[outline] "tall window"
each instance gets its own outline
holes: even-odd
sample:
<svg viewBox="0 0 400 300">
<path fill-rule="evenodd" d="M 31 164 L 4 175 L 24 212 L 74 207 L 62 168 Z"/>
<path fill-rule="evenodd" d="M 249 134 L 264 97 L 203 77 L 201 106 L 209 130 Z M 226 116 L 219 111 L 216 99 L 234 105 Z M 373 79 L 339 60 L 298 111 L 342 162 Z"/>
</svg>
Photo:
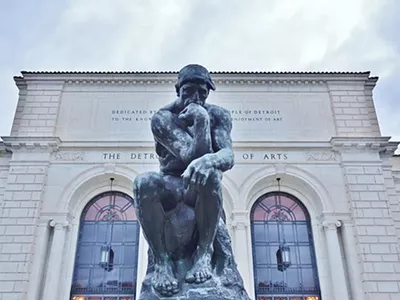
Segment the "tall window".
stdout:
<svg viewBox="0 0 400 300">
<path fill-rule="evenodd" d="M 84 209 L 81 218 L 71 295 L 71 300 L 135 300 L 139 232 L 139 225 L 136 216 L 132 198 L 120 192 L 106 192 L 94 198 Z"/>
<path fill-rule="evenodd" d="M 274 191 L 259 198 L 254 205 L 251 212 L 251 224 L 256 300 L 320 300 L 320 292 L 311 227 L 308 212 L 301 202 L 289 194 Z"/>
</svg>

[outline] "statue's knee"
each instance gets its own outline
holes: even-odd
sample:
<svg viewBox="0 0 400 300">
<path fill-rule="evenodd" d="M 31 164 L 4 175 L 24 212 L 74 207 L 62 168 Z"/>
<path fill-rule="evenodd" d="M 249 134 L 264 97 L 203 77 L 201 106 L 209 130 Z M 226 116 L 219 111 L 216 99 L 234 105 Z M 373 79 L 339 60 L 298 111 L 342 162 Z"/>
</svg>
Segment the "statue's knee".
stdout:
<svg viewBox="0 0 400 300">
<path fill-rule="evenodd" d="M 144 173 L 137 176 L 134 181 L 133 186 L 133 190 L 135 201 L 139 201 L 147 195 L 152 194 L 159 192 L 162 187 L 162 181 L 163 183 L 162 177 L 159 173 L 153 172 L 147 172 L 149 173 Z"/>
</svg>

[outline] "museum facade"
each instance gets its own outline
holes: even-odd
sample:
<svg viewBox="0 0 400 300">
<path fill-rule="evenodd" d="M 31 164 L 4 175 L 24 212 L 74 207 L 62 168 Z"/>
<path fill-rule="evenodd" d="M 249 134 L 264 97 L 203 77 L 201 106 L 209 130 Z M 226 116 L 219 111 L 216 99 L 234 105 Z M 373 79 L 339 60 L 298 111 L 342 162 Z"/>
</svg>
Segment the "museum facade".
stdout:
<svg viewBox="0 0 400 300">
<path fill-rule="evenodd" d="M 245 73 L 213 72 L 212 76 L 217 88 L 207 100 L 230 110 L 233 122 L 232 134 L 236 165 L 223 177 L 224 218 L 230 233 L 237 264 L 250 297 L 259 300 L 397 300 L 400 296 L 400 157 L 393 154 L 398 144 L 381 135 L 373 101 L 372 91 L 378 79 L 367 73 Z M 174 85 L 178 73 L 172 72 L 22 72 L 22 76 L 14 78 L 19 91 L 19 99 L 10 136 L 2 137 L 0 144 L 0 300 L 136 300 L 147 266 L 147 245 L 138 224 L 133 203 L 132 182 L 139 173 L 158 170 L 158 162 L 150 127 L 151 117 L 159 108 L 175 99 Z"/>
</svg>

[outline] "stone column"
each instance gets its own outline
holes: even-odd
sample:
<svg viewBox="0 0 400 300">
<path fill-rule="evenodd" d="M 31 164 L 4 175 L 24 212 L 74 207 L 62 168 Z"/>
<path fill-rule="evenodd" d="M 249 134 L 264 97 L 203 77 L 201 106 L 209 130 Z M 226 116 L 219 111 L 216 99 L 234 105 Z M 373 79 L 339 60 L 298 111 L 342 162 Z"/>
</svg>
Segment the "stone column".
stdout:
<svg viewBox="0 0 400 300">
<path fill-rule="evenodd" d="M 48 248 L 49 229 L 49 223 L 47 219 L 46 221 L 39 224 L 38 227 L 35 241 L 33 262 L 29 280 L 29 284 L 28 291 L 24 299 L 39 300 L 40 290 L 42 284 L 44 273 L 45 256 Z"/>
<path fill-rule="evenodd" d="M 143 233 L 142 229 L 140 228 L 138 256 L 137 269 L 137 276 L 136 291 L 136 295 L 140 295 L 141 290 L 143 281 L 145 278 L 147 270 L 148 256 L 148 249 L 149 247 Z"/>
<path fill-rule="evenodd" d="M 339 240 L 337 230 L 337 228 L 341 226 L 341 221 L 324 221 L 322 225 L 325 230 L 326 239 L 327 243 L 328 257 L 330 268 L 330 272 L 332 293 L 334 297 L 334 300 L 349 300 L 349 297 L 345 275 Z"/>
<path fill-rule="evenodd" d="M 59 298 L 58 289 L 60 278 L 62 262 L 66 231 L 68 226 L 68 222 L 59 222 L 52 220 L 49 225 L 54 228 L 54 232 L 53 239 L 51 246 L 48 264 L 47 273 L 44 290 L 43 296 L 42 300 L 51 300 Z"/>
<path fill-rule="evenodd" d="M 254 275 L 249 271 L 253 269 L 249 260 L 249 248 L 251 244 L 248 237 L 249 224 L 249 220 L 247 214 L 237 213 L 232 213 L 233 219 L 231 225 L 232 230 L 233 234 L 233 244 L 232 246 L 236 263 L 239 271 L 242 276 L 244 283 L 244 287 L 250 296 L 254 291 L 251 287 L 251 278 Z"/>
<path fill-rule="evenodd" d="M 347 263 L 348 269 L 349 279 L 351 283 L 350 286 L 352 297 L 353 300 L 363 300 L 367 299 L 365 294 L 363 290 L 361 276 L 359 259 L 357 254 L 356 247 L 354 229 L 353 225 L 351 220 L 342 220 L 342 233 L 344 248 L 345 255 Z"/>
</svg>

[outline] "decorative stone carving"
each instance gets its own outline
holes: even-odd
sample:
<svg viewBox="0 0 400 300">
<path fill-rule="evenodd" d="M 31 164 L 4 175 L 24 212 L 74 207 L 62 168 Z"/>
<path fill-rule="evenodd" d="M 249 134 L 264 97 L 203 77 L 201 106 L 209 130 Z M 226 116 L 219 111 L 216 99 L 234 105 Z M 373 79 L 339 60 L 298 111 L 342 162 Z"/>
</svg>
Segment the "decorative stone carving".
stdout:
<svg viewBox="0 0 400 300">
<path fill-rule="evenodd" d="M 66 80 L 66 84 L 70 86 L 77 85 L 120 85 L 170 85 L 174 81 L 168 78 L 162 79 L 149 80 L 144 78 L 140 78 L 140 74 L 131 74 L 135 76 L 135 79 L 130 78 L 128 79 L 124 78 L 112 80 L 108 79 L 96 79 L 98 80 L 91 79 L 79 78 L 75 80 Z M 222 78 L 217 80 L 217 83 L 221 85 L 225 84 L 228 85 L 270 85 L 280 86 L 295 85 L 317 85 L 321 86 L 326 84 L 326 81 L 322 80 L 310 80 L 296 79 L 284 80 L 258 79 L 250 78 L 246 80 L 234 80 Z"/>
<path fill-rule="evenodd" d="M 66 151 L 63 151 L 55 153 L 54 158 L 55 160 L 60 161 L 84 161 L 85 157 L 85 152 L 80 152 L 76 151 L 74 152 Z"/>
<path fill-rule="evenodd" d="M 276 176 L 283 176 L 286 172 L 286 166 L 288 165 L 280 163 L 278 164 L 274 164 L 275 172 Z"/>
<path fill-rule="evenodd" d="M 237 230 L 244 230 L 249 226 L 247 222 L 235 221 L 234 220 L 231 224 L 232 229 Z"/>
<path fill-rule="evenodd" d="M 116 170 L 116 164 L 112 163 L 106 163 L 108 164 L 104 164 L 104 170 L 105 174 L 114 174 Z"/>
<path fill-rule="evenodd" d="M 330 221 L 323 221 L 322 225 L 325 230 L 335 230 L 340 227 L 341 227 L 342 224 L 341 221 L 337 220 L 334 220 Z"/>
<path fill-rule="evenodd" d="M 307 152 L 305 154 L 308 162 L 309 161 L 336 161 L 337 159 L 336 154 L 333 152 Z"/>
<path fill-rule="evenodd" d="M 68 229 L 69 227 L 69 222 L 67 221 L 61 221 L 55 220 L 51 220 L 49 224 L 51 228 L 52 227 L 56 230 Z"/>
</svg>

